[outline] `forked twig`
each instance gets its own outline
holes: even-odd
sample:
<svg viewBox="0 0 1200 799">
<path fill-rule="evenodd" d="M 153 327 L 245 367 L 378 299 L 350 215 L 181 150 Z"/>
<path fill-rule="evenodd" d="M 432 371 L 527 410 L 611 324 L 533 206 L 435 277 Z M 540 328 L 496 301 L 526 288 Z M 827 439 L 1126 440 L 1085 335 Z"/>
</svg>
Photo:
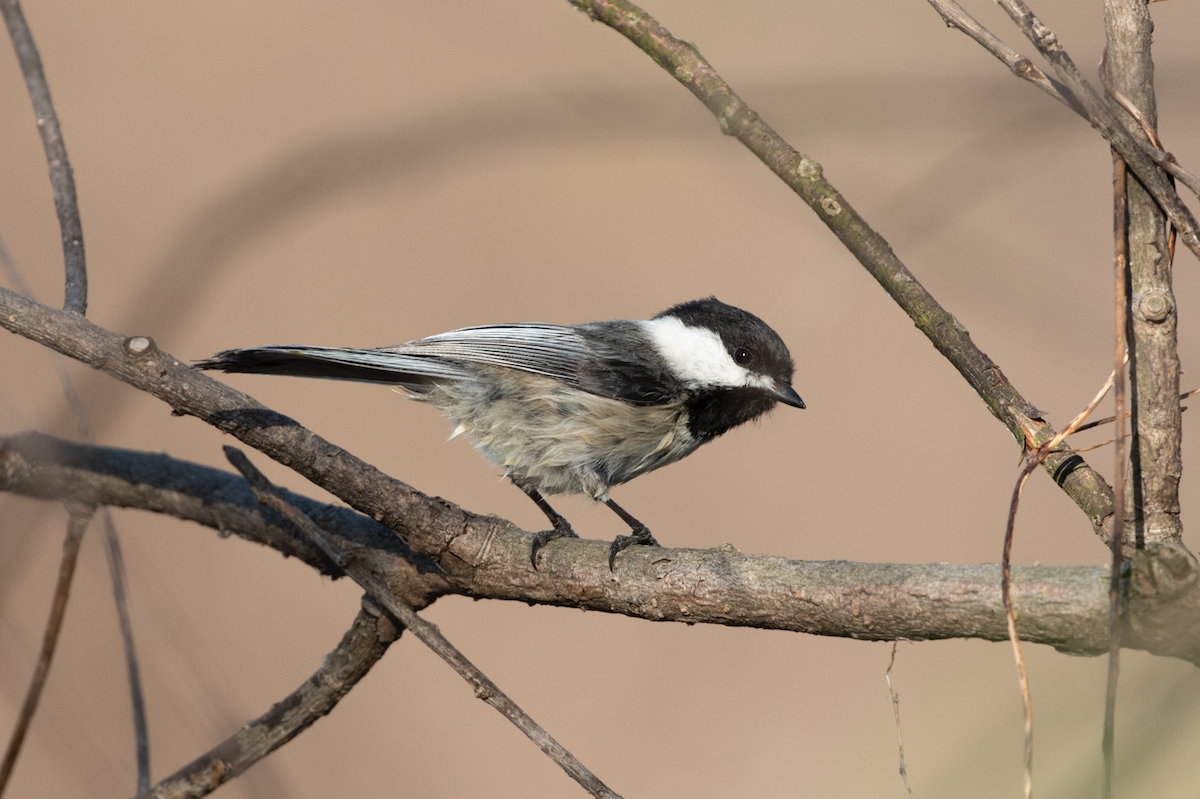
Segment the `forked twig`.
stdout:
<svg viewBox="0 0 1200 799">
<path fill-rule="evenodd" d="M 1082 77 L 1051 31 L 1042 24 L 1021 0 L 997 0 L 1038 49 L 1058 69 L 1060 80 L 1054 80 L 975 20 L 953 0 L 928 0 L 949 27 L 962 31 L 999 60 L 1017 76 L 1032 83 L 1073 110 L 1099 130 L 1114 147 L 1137 160 L 1136 171 L 1148 190 L 1184 235 L 1189 248 L 1200 256 L 1200 242 L 1197 238 L 1194 218 L 1170 185 L 1157 178 L 1147 164 L 1135 156 L 1144 155 L 1156 165 L 1182 182 L 1200 197 L 1200 180 L 1185 170 L 1151 136 L 1144 141 L 1132 137 Z"/>
<path fill-rule="evenodd" d="M 279 492 L 239 449 L 229 446 L 224 446 L 226 457 L 246 478 L 259 501 L 283 515 L 311 539 L 376 601 L 448 664 L 473 687 L 476 696 L 492 706 L 530 738 L 535 744 L 593 796 L 614 799 L 621 799 L 506 695 L 443 636 L 435 625 L 424 620 L 410 607 L 399 600 L 385 584 L 348 554 L 307 516 L 282 498 Z"/>
<path fill-rule="evenodd" d="M 30 723 L 35 713 L 49 672 L 65 613 L 73 576 L 84 531 L 92 517 L 95 508 L 72 505 L 68 507 L 69 517 L 57 583 L 50 614 L 44 633 L 42 646 L 34 671 L 3 760 L 0 764 L 0 796 L 2 796 L 13 771 Z"/>
<path fill-rule="evenodd" d="M 996 0 L 1000 6 L 1054 68 L 1059 78 L 1070 90 L 1087 112 L 1087 119 L 1123 157 L 1127 166 L 1137 177 L 1178 231 L 1179 237 L 1194 254 L 1200 257 L 1200 233 L 1195 217 L 1179 196 L 1174 186 L 1137 139 L 1130 133 L 1111 107 L 1086 80 L 1053 31 L 1040 20 L 1023 0 Z"/>
<path fill-rule="evenodd" d="M 1010 47 L 992 32 L 977 21 L 960 5 L 954 0 L 927 0 L 949 27 L 958 29 L 975 41 L 1004 64 L 1014 75 L 1033 84 L 1050 96 L 1066 105 L 1080 115 L 1086 117 L 1086 113 L 1066 86 L 1048 76 L 1029 59 Z"/>
</svg>

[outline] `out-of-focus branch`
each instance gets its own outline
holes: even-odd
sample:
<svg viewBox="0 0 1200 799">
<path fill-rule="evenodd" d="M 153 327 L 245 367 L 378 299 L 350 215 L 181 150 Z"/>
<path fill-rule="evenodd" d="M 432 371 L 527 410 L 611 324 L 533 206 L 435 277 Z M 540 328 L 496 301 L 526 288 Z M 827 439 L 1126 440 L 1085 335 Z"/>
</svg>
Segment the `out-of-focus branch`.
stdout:
<svg viewBox="0 0 1200 799">
<path fill-rule="evenodd" d="M 126 662 L 131 701 L 137 768 L 137 790 L 142 793 L 150 787 L 150 767 L 149 734 L 142 683 L 127 595 L 127 583 L 118 532 L 108 507 L 100 507 L 99 514 L 104 534 L 106 555 Z M 81 439 L 88 444 L 96 443 L 89 415 L 63 357 L 57 353 L 46 351 L 54 366 L 67 404 L 73 416 Z M 0 263 L 19 292 L 32 299 L 33 295 L 19 266 L 0 237 Z"/>
<path fill-rule="evenodd" d="M 344 574 L 310 541 L 296 534 L 294 527 L 275 512 L 261 507 L 241 476 L 164 455 L 80 444 L 37 433 L 0 437 L 0 490 L 50 501 L 60 496 L 81 503 L 146 510 L 205 525 L 225 536 L 233 535 L 274 549 L 287 557 L 294 557 L 324 575 L 338 577 Z M 390 586 L 411 606 L 423 608 L 438 597 L 455 589 L 433 560 L 414 552 L 382 524 L 339 505 L 328 505 L 285 490 L 286 501 L 306 513 L 360 558 L 372 559 L 375 572 L 387 575 Z"/>
<path fill-rule="evenodd" d="M 605 565 L 607 542 L 571 539 L 546 550 L 536 573 L 528 565 L 529 535 L 495 517 L 449 516 L 450 528 L 458 533 L 434 562 L 405 552 L 396 538 L 371 519 L 289 494 L 287 498 L 328 531 L 335 529 L 339 545 L 363 562 L 409 607 L 422 607 L 443 593 L 603 611 L 651 620 L 755 627 L 870 640 L 973 638 L 998 641 L 1007 639 L 999 565 L 883 564 L 795 561 L 772 556 L 746 555 L 729 546 L 708 550 L 658 548 L 648 553 L 630 551 L 631 561 L 615 581 Z M 4 439 L 0 451 L 0 489 L 41 498 L 56 496 L 120 504 L 175 515 L 297 553 L 313 568 L 331 569 L 328 559 L 298 546 L 273 512 L 248 509 L 255 502 L 240 477 L 158 455 L 71 445 L 62 450 L 46 445 L 44 435 L 27 434 Z M 1107 603 L 1108 567 L 1013 567 L 1012 598 L 1021 639 L 1081 654 L 1102 654 L 1108 647 Z M 1200 591 L 1192 590 L 1200 578 L 1200 569 L 1182 547 L 1146 553 L 1143 578 L 1135 582 L 1123 645 L 1200 663 Z M 173 487 L 144 481 L 142 475 L 168 470 L 186 483 L 194 469 L 197 491 L 214 491 L 216 513 L 202 513 Z M 426 541 L 441 534 L 421 532 Z M 228 488 L 240 483 L 236 498 Z"/>
<path fill-rule="evenodd" d="M 486 676 L 443 636 L 437 626 L 421 618 L 411 607 L 396 599 L 387 585 L 377 577 L 365 562 L 360 562 L 348 554 L 326 533 L 299 509 L 289 504 L 280 493 L 240 450 L 226 445 L 225 450 L 227 458 L 242 474 L 250 485 L 258 501 L 282 514 L 307 537 L 316 543 L 329 558 L 345 570 L 368 594 L 449 665 L 472 687 L 475 695 L 498 711 L 532 741 L 568 774 L 597 799 L 620 799 L 619 795 L 611 790 Z"/>
<path fill-rule="evenodd" d="M 365 602 L 353 624 L 333 651 L 324 657 L 318 670 L 298 688 L 258 718 L 245 724 L 232 736 L 139 796 L 139 799 L 195 799 L 207 795 L 283 745 L 331 711 L 383 655 L 399 633 L 389 619 Z"/>
<path fill-rule="evenodd" d="M 975 345 L 965 327 L 933 298 L 895 254 L 884 238 L 874 231 L 824 176 L 821 165 L 798 152 L 748 107 L 691 43 L 678 39 L 649 14 L 627 0 L 571 0 L 576 7 L 625 36 L 687 88 L 716 116 L 722 132 L 737 138 L 800 197 L 834 233 L 956 369 L 1022 446 L 1030 436 L 1038 445 L 1051 439 L 1056 432 L 1040 417 L 1040 412 L 1016 390 L 998 366 Z M 1105 480 L 1082 459 L 1062 446 L 1046 456 L 1043 466 L 1088 516 L 1098 534 L 1107 541 L 1113 495 Z"/>
<path fill-rule="evenodd" d="M 1085 120 L 1089 119 L 1087 110 L 1082 106 L 1068 87 L 1048 76 L 1028 59 L 1007 45 L 1002 40 L 972 17 L 955 0 L 928 0 L 949 27 L 958 29 L 978 43 L 999 60 L 1016 76 L 1029 82 L 1073 110 Z M 1200 196 L 1200 179 L 1179 165 L 1172 154 L 1163 150 L 1156 138 L 1148 135 L 1145 140 L 1135 139 L 1144 152 L 1160 167 L 1183 183 L 1194 193 Z M 1113 98 L 1124 106 L 1123 97 L 1117 93 Z"/>
<path fill-rule="evenodd" d="M 1180 240 L 1200 258 L 1200 235 L 1195 218 L 1180 198 L 1170 180 L 1120 120 L 1113 109 L 1086 80 L 1056 36 L 1031 10 L 1023 0 L 996 0 L 999 4 L 1044 57 L 1052 64 L 1059 79 L 1071 92 L 1086 112 L 1088 120 L 1126 161 L 1127 165 L 1177 229 Z M 1110 58 L 1116 55 L 1110 49 Z"/>
<path fill-rule="evenodd" d="M 56 587 L 50 614 L 43 636 L 43 642 L 30 684 L 15 724 L 4 758 L 0 763 L 0 797 L 2 795 L 14 768 L 30 723 L 34 715 L 49 672 L 65 613 L 83 534 L 94 513 L 94 507 L 68 503 L 69 518 Z"/>
<path fill-rule="evenodd" d="M 38 51 L 18 0 L 0 0 L 0 7 L 22 70 L 34 109 L 37 126 L 47 159 L 55 206 L 59 221 L 64 255 L 65 281 L 64 310 L 81 315 L 87 312 L 87 279 L 82 230 L 73 173 L 66 151 L 56 111 L 49 90 Z"/>
</svg>

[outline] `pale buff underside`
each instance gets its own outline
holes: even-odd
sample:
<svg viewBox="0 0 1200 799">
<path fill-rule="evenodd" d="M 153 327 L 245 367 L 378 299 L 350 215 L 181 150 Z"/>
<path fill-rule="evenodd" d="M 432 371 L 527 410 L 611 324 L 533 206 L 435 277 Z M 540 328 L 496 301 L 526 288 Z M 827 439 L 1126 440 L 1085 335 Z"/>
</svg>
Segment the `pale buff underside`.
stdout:
<svg viewBox="0 0 1200 799">
<path fill-rule="evenodd" d="M 544 494 L 582 493 L 599 502 L 608 499 L 608 488 L 686 456 L 699 445 L 687 429 L 687 414 L 682 404 L 634 407 L 620 401 L 574 391 L 555 380 L 524 375 L 518 380 L 497 375 L 498 381 L 457 380 L 452 393 L 438 386 L 423 394 L 403 392 L 413 399 L 435 405 L 457 425 L 451 437 L 464 436 L 519 486 L 536 489 Z"/>
</svg>

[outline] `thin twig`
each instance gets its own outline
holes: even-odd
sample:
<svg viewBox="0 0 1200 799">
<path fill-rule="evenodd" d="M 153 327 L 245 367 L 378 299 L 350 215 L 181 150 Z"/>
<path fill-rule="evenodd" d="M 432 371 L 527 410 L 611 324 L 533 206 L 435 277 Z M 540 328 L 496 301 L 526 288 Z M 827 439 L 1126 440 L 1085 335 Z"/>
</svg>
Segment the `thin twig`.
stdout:
<svg viewBox="0 0 1200 799">
<path fill-rule="evenodd" d="M 334 650 L 325 655 L 318 670 L 295 690 L 260 717 L 241 726 L 235 734 L 140 795 L 138 799 L 199 799 L 244 772 L 251 766 L 291 740 L 333 709 L 382 657 L 399 633 L 389 619 L 376 607 L 365 601 L 353 623 Z"/>
<path fill-rule="evenodd" d="M 145 700 L 127 596 L 127 583 L 118 532 L 109 509 L 105 506 L 101 510 L 100 517 L 104 533 L 105 550 L 126 663 L 134 731 L 137 772 L 137 792 L 141 793 L 150 789 L 150 759 L 149 736 Z"/>
<path fill-rule="evenodd" d="M 1029 476 L 1037 466 L 1038 460 L 1036 454 L 1041 450 L 1033 450 L 1026 457 L 1011 500 L 1004 541 L 1001 575 L 1001 590 L 1009 639 L 1011 643 L 1017 668 L 1024 713 L 1024 736 L 1023 785 L 1025 799 L 1030 799 L 1032 795 L 1032 757 L 1033 753 L 1032 734 L 1032 702 L 1028 678 L 1016 625 L 1016 617 L 1011 596 L 1011 551 L 1016 515 L 1022 489 Z"/>
<path fill-rule="evenodd" d="M 1073 432 L 1077 433 L 1114 422 L 1117 417 L 1111 416 L 1082 425 Z M 1179 400 L 1181 401 L 1196 395 L 1200 393 L 1200 388 L 1179 394 Z M 1127 411 L 1122 415 L 1127 419 L 1131 416 L 1132 411 Z M 1180 410 L 1187 410 L 1185 408 Z"/>
<path fill-rule="evenodd" d="M 1081 453 L 1093 451 L 1104 447 L 1114 443 L 1118 439 L 1114 438 L 1111 438 L 1099 443 L 1085 447 L 1072 448 L 1069 452 L 1076 453 Z"/>
<path fill-rule="evenodd" d="M 978 43 L 999 60 L 1016 76 L 1028 81 L 1090 122 L 1091 116 L 1085 106 L 1068 86 L 1048 76 L 1028 59 L 1007 45 L 997 36 L 973 18 L 953 0 L 928 0 L 949 27 L 959 30 Z M 1156 137 L 1148 134 L 1146 141 L 1132 140 L 1154 163 L 1178 179 L 1200 197 L 1200 179 L 1181 167 L 1172 154 L 1163 150 Z M 1130 114 L 1142 121 L 1140 115 L 1118 91 L 1112 97 L 1130 110 Z"/>
<path fill-rule="evenodd" d="M 1102 744 L 1104 766 L 1102 797 L 1112 799 L 1115 734 L 1115 711 L 1120 663 L 1119 605 L 1125 512 L 1126 454 L 1125 421 L 1125 384 L 1124 363 L 1127 350 L 1127 267 L 1128 261 L 1126 171 L 1124 158 L 1114 150 L 1112 155 L 1114 175 L 1114 245 L 1115 389 L 1114 518 L 1111 542 L 1112 560 L 1109 595 L 1110 627 L 1110 645 L 1107 676 L 1105 714 Z"/>
<path fill-rule="evenodd" d="M 890 676 L 895 662 L 899 640 L 895 640 L 893 644 L 889 664 L 885 672 L 885 676 L 893 708 L 898 742 L 899 760 L 899 772 L 910 799 L 915 799 L 913 792 L 909 783 L 904 755 L 904 749 L 900 718 L 900 698 L 898 693 L 894 690 Z"/>
<path fill-rule="evenodd" d="M 48 675 L 64 617 L 74 572 L 83 535 L 93 514 L 93 508 L 71 504 L 68 508 L 69 518 L 57 583 L 50 613 L 44 633 L 42 646 L 27 693 L 21 708 L 0 769 L 0 796 L 2 796 L 13 771 L 30 723 L 35 713 Z"/>
<path fill-rule="evenodd" d="M 1031 83 L 1052 97 L 1086 118 L 1086 114 L 1067 87 L 1047 75 L 1027 58 L 1010 47 L 992 32 L 976 20 L 954 0 L 927 0 L 946 23 L 947 27 L 956 28 L 978 43 L 999 60 L 1016 76 Z"/>
<path fill-rule="evenodd" d="M 1107 67 L 1108 47 L 1102 51 L 1102 55 L 1098 68 L 1099 76 L 1106 93 L 1129 113 L 1138 123 L 1147 139 L 1149 146 L 1144 148 L 1156 163 L 1182 182 L 1200 197 L 1200 179 L 1180 166 L 1173 155 L 1165 150 L 1154 126 L 1144 113 L 1122 93 L 1113 86 L 1108 74 Z"/>
<path fill-rule="evenodd" d="M 88 288 L 82 230 L 72 169 L 66 151 L 58 119 L 38 51 L 18 0 L 0 0 L 0 5 L 33 105 L 37 126 L 46 155 L 56 211 L 59 221 L 64 255 L 65 283 L 63 310 L 81 315 L 86 314 Z"/>
<path fill-rule="evenodd" d="M 224 446 L 226 457 L 246 478 L 259 501 L 284 515 L 312 540 L 377 602 L 391 613 L 408 629 L 470 684 L 477 696 L 497 710 L 526 735 L 546 754 L 593 796 L 620 799 L 619 795 L 612 791 L 505 694 L 442 635 L 436 626 L 422 619 L 413 609 L 397 599 L 391 590 L 371 572 L 350 556 L 306 515 L 283 499 L 279 492 L 239 449 Z"/>
<path fill-rule="evenodd" d="M 1200 237 L 1196 220 L 1188 207 L 1183 203 L 1171 182 L 1105 101 L 1087 81 L 1052 31 L 1034 14 L 1023 0 L 996 0 L 999 4 L 1044 57 L 1053 65 L 1058 76 L 1087 111 L 1088 120 L 1123 157 L 1140 182 L 1153 197 L 1179 233 L 1179 237 L 1194 254 L 1200 257 Z"/>
<path fill-rule="evenodd" d="M 1029 447 L 1011 498 L 1005 533 L 1001 567 L 1001 590 L 1009 639 L 1011 643 L 1017 668 L 1024 713 L 1024 796 L 1028 799 L 1032 796 L 1032 758 L 1033 754 L 1032 731 L 1032 702 L 1028 678 L 1016 625 L 1016 615 L 1011 594 L 1011 551 L 1014 535 L 1016 516 L 1024 484 L 1045 456 L 1076 430 L 1096 408 L 1113 385 L 1116 371 L 1108 378 L 1087 407 L 1077 415 L 1065 429 L 1041 446 L 1036 446 L 1030 430 L 1027 442 Z"/>
<path fill-rule="evenodd" d="M 126 662 L 134 730 L 137 771 L 137 790 L 142 793 L 150 787 L 150 772 L 149 737 L 144 695 L 128 604 L 123 556 L 121 551 L 118 532 L 109 507 L 103 506 L 99 510 L 105 541 L 105 549 Z M 60 385 L 82 440 L 90 445 L 96 443 L 87 410 L 61 355 L 52 351 L 49 353 L 59 379 Z M 0 263 L 19 292 L 32 298 L 33 294 L 19 265 L 0 236 Z"/>
</svg>

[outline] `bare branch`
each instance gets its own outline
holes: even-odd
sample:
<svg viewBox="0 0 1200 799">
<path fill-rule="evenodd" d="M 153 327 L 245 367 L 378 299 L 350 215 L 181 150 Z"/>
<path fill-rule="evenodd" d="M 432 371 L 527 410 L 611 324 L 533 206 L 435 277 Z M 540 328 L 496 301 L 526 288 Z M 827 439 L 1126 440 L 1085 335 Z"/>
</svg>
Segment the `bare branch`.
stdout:
<svg viewBox="0 0 1200 799">
<path fill-rule="evenodd" d="M 570 776 L 592 795 L 601 798 L 620 799 L 619 795 L 612 791 L 503 692 L 443 636 L 437 626 L 424 620 L 410 607 L 395 598 L 388 586 L 376 577 L 369 567 L 356 561 L 300 510 L 290 505 L 281 497 L 279 492 L 240 450 L 226 445 L 224 449 L 228 459 L 245 477 L 260 502 L 282 514 L 325 552 L 327 556 L 341 567 L 375 600 L 449 665 L 473 688 L 475 695 L 493 707 L 519 729 Z"/>
<path fill-rule="evenodd" d="M 602 611 L 651 620 L 754 627 L 869 640 L 973 638 L 1007 640 L 998 565 L 882 564 L 795 561 L 772 556 L 743 554 L 729 546 L 706 550 L 664 548 L 634 555 L 634 563 L 615 580 L 604 564 L 607 542 L 574 539 L 548 551 L 537 573 L 528 567 L 529 536 L 499 518 L 451 519 L 460 533 L 435 562 L 412 553 L 384 526 L 347 510 L 288 494 L 288 499 L 327 530 L 336 529 L 339 545 L 364 562 L 410 607 L 423 607 L 444 593 Z M 34 433 L 0 439 L 0 489 L 44 499 L 56 496 L 142 508 L 185 518 L 299 555 L 312 567 L 338 573 L 327 558 L 301 543 L 273 511 L 256 512 L 254 500 L 241 477 L 159 455 L 71 444 Z M 1021 638 L 1081 655 L 1107 652 L 1107 567 L 1015 567 L 1012 571 L 1013 600 Z M 1169 548 L 1147 553 L 1134 596 L 1139 610 L 1129 613 L 1123 645 L 1200 663 L 1200 591 L 1194 591 L 1200 572 L 1185 550 Z M 180 493 L 178 483 L 193 483 L 188 494 Z"/>
<path fill-rule="evenodd" d="M 60 563 L 58 580 L 38 659 L 3 760 L 0 764 L 0 796 L 2 796 L 13 771 L 30 723 L 35 713 L 48 675 L 64 617 L 72 581 L 84 532 L 94 513 L 94 508 L 75 504 L 68 504 L 69 520 Z"/>
<path fill-rule="evenodd" d="M 100 518 L 104 533 L 106 555 L 126 661 L 133 720 L 137 769 L 137 790 L 142 793 L 150 788 L 149 737 L 143 690 L 127 596 L 124 562 L 117 529 L 108 507 L 100 507 Z M 81 439 L 88 444 L 95 444 L 95 439 L 87 410 L 61 355 L 48 351 L 59 379 L 63 394 L 74 417 Z M 19 266 L 0 237 L 0 262 L 19 292 L 30 298 L 34 296 Z"/>
<path fill-rule="evenodd" d="M 1125 160 L 1128 166 L 1166 214 L 1179 233 L 1179 237 L 1196 256 L 1200 258 L 1200 236 L 1195 218 L 1179 197 L 1174 187 L 1109 106 L 1083 76 L 1052 30 L 1043 24 L 1022 0 L 996 0 L 1045 58 L 1053 65 L 1059 78 L 1069 89 L 1086 111 L 1089 121 Z"/>
<path fill-rule="evenodd" d="M 1016 76 L 1033 84 L 1055 99 L 1061 102 L 1086 120 L 1090 119 L 1087 111 L 1068 87 L 1048 76 L 1027 58 L 1011 48 L 992 32 L 978 22 L 953 0 L 928 0 L 950 28 L 958 29 L 978 43 L 999 60 Z M 1144 152 L 1159 166 L 1182 182 L 1200 197 L 1200 179 L 1182 167 L 1171 153 L 1165 151 L 1155 135 L 1147 131 L 1146 141 L 1136 140 Z M 1136 117 L 1140 114 L 1119 92 L 1112 91 L 1111 96 Z"/>
<path fill-rule="evenodd" d="M 137 789 L 140 794 L 150 788 L 150 762 L 149 735 L 145 700 L 128 601 L 127 583 L 118 533 L 110 511 L 105 507 L 100 509 L 100 518 L 104 533 L 106 555 L 126 664 L 127 679 L 129 684 L 132 719 L 134 729 L 135 751 L 137 771 Z"/>
<path fill-rule="evenodd" d="M 66 151 L 59 122 L 36 46 L 18 0 L 0 0 L 0 6 L 33 104 L 37 126 L 47 158 L 55 206 L 59 221 L 64 255 L 65 281 L 63 310 L 84 316 L 87 308 L 87 279 L 82 230 L 72 169 Z"/>
<path fill-rule="evenodd" d="M 1127 515 L 1132 526 L 1123 556 L 1147 541 L 1180 542 L 1182 531 L 1179 485 L 1182 474 L 1182 422 L 1180 404 L 1173 398 L 1179 393 L 1181 365 L 1177 345 L 1178 315 L 1173 286 L 1170 225 L 1156 201 L 1136 180 L 1127 182 L 1125 196 L 1126 220 L 1118 232 L 1126 259 L 1128 287 L 1128 336 L 1131 361 L 1130 381 L 1134 436 L 1128 457 L 1132 485 Z M 1109 0 L 1105 4 L 1107 43 L 1103 83 L 1135 109 L 1136 129 L 1156 142 L 1157 106 L 1154 91 L 1150 41 L 1152 25 L 1145 3 Z"/>
<path fill-rule="evenodd" d="M 930 4 L 946 23 L 947 27 L 958 29 L 978 43 L 999 60 L 1016 76 L 1031 83 L 1052 97 L 1086 118 L 1086 113 L 1076 100 L 1067 87 L 1049 77 L 1027 58 L 1011 48 L 992 32 L 977 21 L 954 0 L 928 0 Z"/>
<path fill-rule="evenodd" d="M 935 300 L 894 253 L 885 239 L 871 227 L 824 177 L 821 165 L 795 150 L 743 102 L 692 44 L 678 39 L 642 9 L 627 0 L 571 0 L 574 5 L 628 38 L 688 89 L 716 116 L 722 132 L 737 138 L 800 197 L 832 231 L 957 370 L 1019 443 L 1033 426 L 1039 444 L 1055 435 L 1034 405 L 1023 397 L 994 362 L 974 344 L 964 326 Z M 1083 459 L 1062 448 L 1047 455 L 1043 466 L 1087 515 L 1097 533 L 1104 539 L 1106 521 L 1112 510 L 1111 488 Z"/>
<path fill-rule="evenodd" d="M 295 737 L 333 709 L 383 655 L 399 634 L 390 619 L 365 603 L 336 648 L 324 657 L 318 670 L 298 688 L 257 719 L 245 724 L 231 737 L 139 796 L 139 799 L 193 799 L 207 795 Z"/>
</svg>

